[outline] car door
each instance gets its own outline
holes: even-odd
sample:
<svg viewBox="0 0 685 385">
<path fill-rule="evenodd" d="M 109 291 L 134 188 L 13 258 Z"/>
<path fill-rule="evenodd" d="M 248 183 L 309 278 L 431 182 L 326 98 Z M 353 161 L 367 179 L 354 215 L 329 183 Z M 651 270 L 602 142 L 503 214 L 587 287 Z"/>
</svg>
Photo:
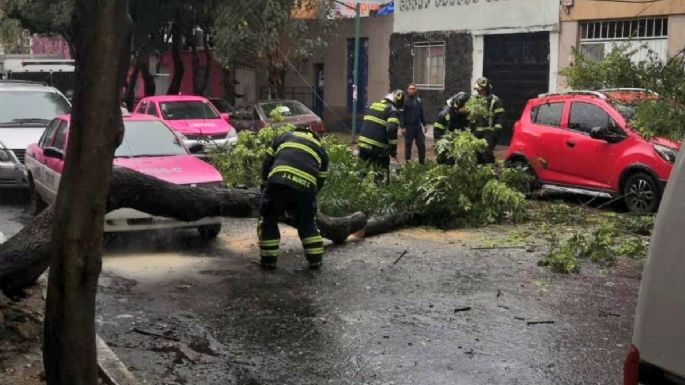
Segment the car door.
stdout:
<svg viewBox="0 0 685 385">
<path fill-rule="evenodd" d="M 538 178 L 544 182 L 560 182 L 559 170 L 563 161 L 559 152 L 564 135 L 563 120 L 566 106 L 566 102 L 562 100 L 556 100 L 554 101 L 548 101 L 531 107 L 530 114 L 531 128 L 524 131 L 531 137 L 526 138 L 526 141 L 531 144 L 532 153 L 528 155 L 530 163 L 534 168 Z"/>
<path fill-rule="evenodd" d="M 602 105 L 594 100 L 572 101 L 569 110 L 566 134 L 562 148 L 563 159 L 561 171 L 569 184 L 590 189 L 612 190 L 611 177 L 616 158 L 617 146 L 602 140 L 594 139 L 590 137 L 591 130 L 596 127 L 607 128 L 611 130 L 615 129 L 616 123 Z"/>
<path fill-rule="evenodd" d="M 48 192 L 46 184 L 47 172 L 48 172 L 47 159 L 43 153 L 43 149 L 48 146 L 52 145 L 55 136 L 58 128 L 62 120 L 56 117 L 48 126 L 41 137 L 38 143 L 30 146 L 27 150 L 26 165 L 31 175 L 34 187 L 37 193 L 44 199 Z"/>
<path fill-rule="evenodd" d="M 51 146 L 49 146 L 61 154 L 61 158 L 53 157 L 47 157 L 46 180 L 46 185 L 47 193 L 44 197 L 47 203 L 51 204 L 55 201 L 59 187 L 60 180 L 64 165 L 64 157 L 68 134 L 68 130 L 69 122 L 62 120 L 58 128 L 53 142 Z"/>
<path fill-rule="evenodd" d="M 240 110 L 236 112 L 232 115 L 231 123 L 236 130 L 240 131 L 244 130 L 257 131 L 257 120 L 259 116 L 255 108 L 256 107 L 245 107 Z"/>
</svg>

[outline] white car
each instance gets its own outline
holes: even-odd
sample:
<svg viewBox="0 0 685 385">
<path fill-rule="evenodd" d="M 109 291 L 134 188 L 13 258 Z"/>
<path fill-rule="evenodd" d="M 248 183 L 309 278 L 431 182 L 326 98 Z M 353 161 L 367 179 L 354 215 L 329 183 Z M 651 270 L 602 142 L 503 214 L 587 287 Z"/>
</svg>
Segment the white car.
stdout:
<svg viewBox="0 0 685 385">
<path fill-rule="evenodd" d="M 624 385 L 652 385 L 685 384 L 685 242 L 683 238 L 683 228 L 685 224 L 685 203 L 682 198 L 685 194 L 685 150 L 681 149 L 658 211 L 648 258 L 643 271 L 636 313 L 632 344 L 624 364 Z"/>
<path fill-rule="evenodd" d="M 50 121 L 58 115 L 70 112 L 70 105 L 66 98 L 56 89 L 43 84 L 24 81 L 0 80 L 0 188 L 28 188 L 28 180 L 24 164 L 25 150 L 28 145 L 37 141 Z"/>
</svg>

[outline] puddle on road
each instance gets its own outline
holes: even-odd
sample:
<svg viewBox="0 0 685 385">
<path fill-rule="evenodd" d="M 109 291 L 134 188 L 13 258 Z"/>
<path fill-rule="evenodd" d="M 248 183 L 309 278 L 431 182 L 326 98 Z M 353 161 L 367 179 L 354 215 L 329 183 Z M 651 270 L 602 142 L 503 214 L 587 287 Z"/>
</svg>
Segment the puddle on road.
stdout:
<svg viewBox="0 0 685 385">
<path fill-rule="evenodd" d="M 140 282 L 145 281 L 153 281 L 170 280 L 182 276 L 186 276 L 190 273 L 198 273 L 217 259 L 186 255 L 174 253 L 156 253 L 154 254 L 137 254 L 110 256 L 103 257 L 103 271 L 115 274 L 124 278 L 135 280 Z"/>
</svg>

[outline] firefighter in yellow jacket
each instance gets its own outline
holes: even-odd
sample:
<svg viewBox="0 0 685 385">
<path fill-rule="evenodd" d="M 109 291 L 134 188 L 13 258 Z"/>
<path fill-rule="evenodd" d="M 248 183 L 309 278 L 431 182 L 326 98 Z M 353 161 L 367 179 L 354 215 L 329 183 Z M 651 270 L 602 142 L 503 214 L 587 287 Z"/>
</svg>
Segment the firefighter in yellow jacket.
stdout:
<svg viewBox="0 0 685 385">
<path fill-rule="evenodd" d="M 359 153 L 360 158 L 368 163 L 375 172 L 375 178 L 376 183 L 382 182 L 384 175 L 389 175 L 390 157 L 397 157 L 398 131 L 400 123 L 399 115 L 400 111 L 404 105 L 405 97 L 404 91 L 400 90 L 395 90 L 387 95 L 383 100 L 372 104 L 368 107 L 358 139 Z"/>
<path fill-rule="evenodd" d="M 478 118 L 475 122 L 473 130 L 474 136 L 480 139 L 485 139 L 487 142 L 487 147 L 478 153 L 478 159 L 479 163 L 495 163 L 494 151 L 496 143 L 497 133 L 503 129 L 503 121 L 505 109 L 501 100 L 497 96 L 492 93 L 492 84 L 488 78 L 482 77 L 477 80 L 474 89 L 478 94 L 475 98 L 483 99 L 487 110 L 487 115 Z"/>
<path fill-rule="evenodd" d="M 324 251 L 323 240 L 315 221 L 317 212 L 316 196 L 324 184 L 328 169 L 328 156 L 316 134 L 304 127 L 280 135 L 268 151 L 262 165 L 262 197 L 260 205 L 260 218 L 258 229 L 261 263 L 265 269 L 275 269 L 279 253 L 280 235 L 278 227 L 278 220 L 287 213 L 294 217 L 299 236 L 304 249 L 305 256 L 311 268 L 320 268 Z"/>
</svg>

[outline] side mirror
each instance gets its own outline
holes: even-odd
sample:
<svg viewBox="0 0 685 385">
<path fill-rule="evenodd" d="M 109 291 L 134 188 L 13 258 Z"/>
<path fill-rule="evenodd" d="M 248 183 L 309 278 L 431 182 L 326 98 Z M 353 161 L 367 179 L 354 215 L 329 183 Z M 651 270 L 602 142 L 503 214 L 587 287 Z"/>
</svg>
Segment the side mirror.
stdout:
<svg viewBox="0 0 685 385">
<path fill-rule="evenodd" d="M 590 133 L 590 137 L 597 140 L 606 140 L 607 133 L 607 129 L 603 127 L 595 127 L 591 129 Z"/>
<path fill-rule="evenodd" d="M 196 143 L 192 145 L 188 149 L 191 154 L 199 154 L 204 152 L 204 145 L 199 143 Z"/>
<path fill-rule="evenodd" d="M 229 121 L 230 119 L 230 115 L 227 113 L 220 113 L 221 118 L 226 121 Z"/>
<path fill-rule="evenodd" d="M 44 157 L 51 158 L 63 160 L 64 158 L 63 152 L 53 147 L 48 147 L 43 150 Z"/>
</svg>

